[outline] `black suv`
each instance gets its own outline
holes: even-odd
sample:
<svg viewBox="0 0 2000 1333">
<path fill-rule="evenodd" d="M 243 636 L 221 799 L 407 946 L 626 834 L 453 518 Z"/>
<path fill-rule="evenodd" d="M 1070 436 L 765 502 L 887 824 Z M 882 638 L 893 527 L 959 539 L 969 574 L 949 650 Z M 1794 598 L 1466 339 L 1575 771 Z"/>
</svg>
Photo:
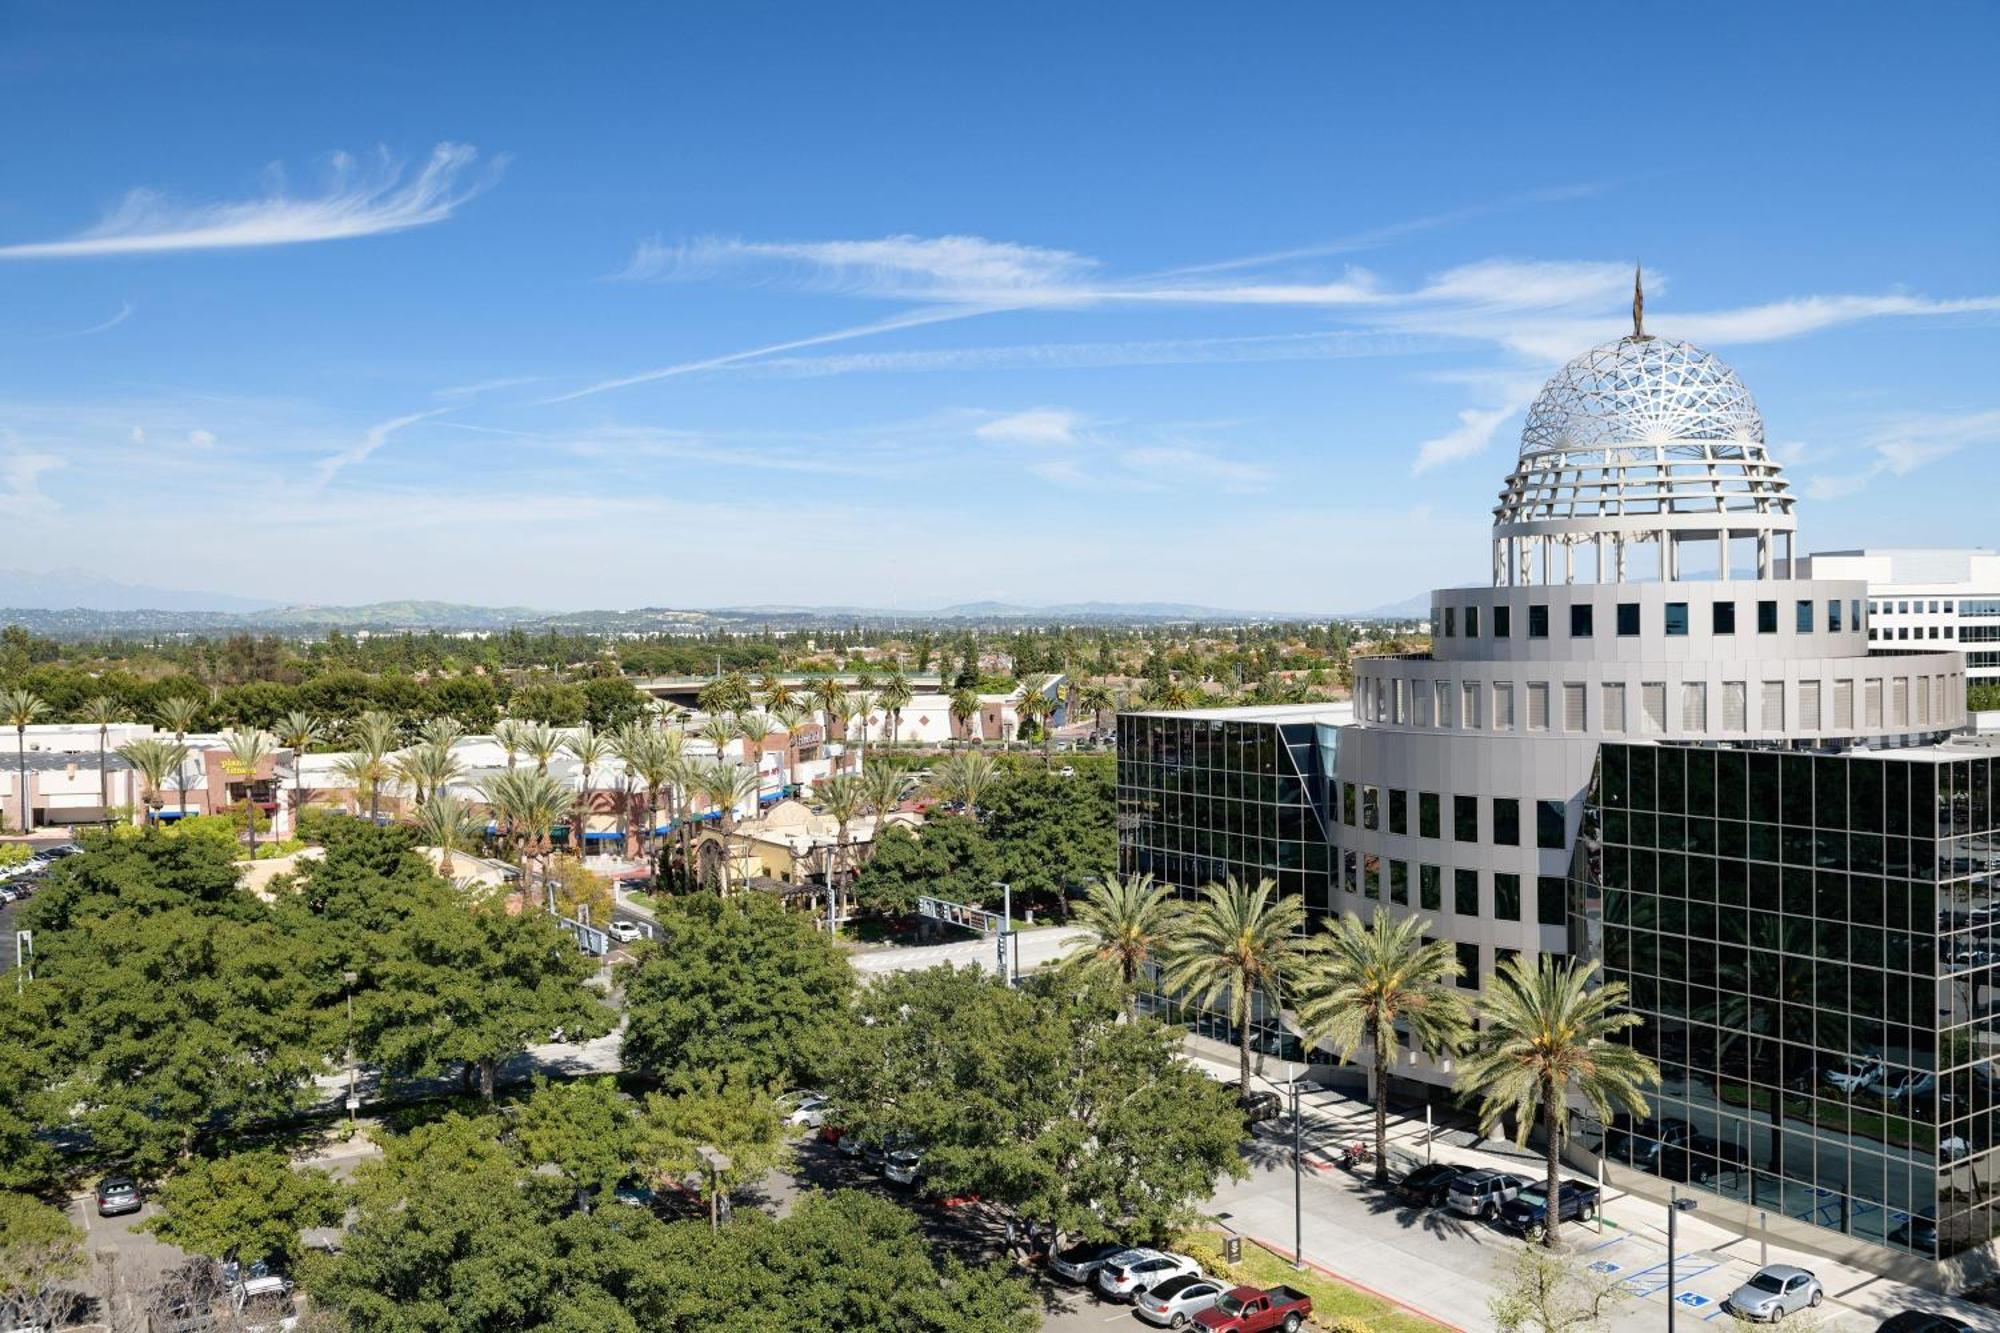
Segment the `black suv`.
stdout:
<svg viewBox="0 0 2000 1333">
<path fill-rule="evenodd" d="M 1446 1203 L 1451 1183 L 1463 1173 L 1465 1168 L 1449 1163 L 1435 1163 L 1415 1168 L 1403 1176 L 1396 1187 L 1400 1195 L 1410 1204 L 1426 1207 L 1439 1207 Z"/>
</svg>

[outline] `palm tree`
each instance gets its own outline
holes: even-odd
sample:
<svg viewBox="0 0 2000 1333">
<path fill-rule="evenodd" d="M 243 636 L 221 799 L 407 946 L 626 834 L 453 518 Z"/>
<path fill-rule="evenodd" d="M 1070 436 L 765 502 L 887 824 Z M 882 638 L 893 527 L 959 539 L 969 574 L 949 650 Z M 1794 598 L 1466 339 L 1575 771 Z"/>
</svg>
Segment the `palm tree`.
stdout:
<svg viewBox="0 0 2000 1333">
<path fill-rule="evenodd" d="M 108 822 L 110 815 L 107 770 L 108 733 L 111 726 L 124 720 L 126 710 L 114 699 L 103 694 L 87 699 L 80 712 L 80 720 L 97 727 L 99 738 L 99 787 L 100 801 Z"/>
<path fill-rule="evenodd" d="M 763 707 L 774 714 L 796 702 L 796 689 L 773 671 L 766 671 L 760 679 L 759 686 Z"/>
<path fill-rule="evenodd" d="M 1116 967 L 1127 1012 L 1135 1017 L 1140 969 L 1168 950 L 1181 909 L 1169 886 L 1156 884 L 1151 874 L 1126 876 L 1106 875 L 1093 881 L 1075 915 L 1077 924 L 1090 933 L 1064 961 L 1074 967 Z"/>
<path fill-rule="evenodd" d="M 908 797 L 913 784 L 911 777 L 902 771 L 878 765 L 867 769 L 860 777 L 864 804 L 875 820 L 870 845 L 870 855 L 879 842 L 888 820 Z"/>
<path fill-rule="evenodd" d="M 1109 686 L 1101 682 L 1092 682 L 1075 691 L 1076 706 L 1091 712 L 1094 728 L 1103 731 L 1103 714 L 1116 708 L 1116 698 Z"/>
<path fill-rule="evenodd" d="M 1616 1106 L 1641 1119 L 1651 1114 L 1641 1086 L 1660 1082 L 1659 1069 L 1637 1050 L 1615 1039 L 1616 1034 L 1641 1022 L 1639 1016 L 1623 1009 L 1629 999 L 1624 982 L 1589 985 L 1598 963 L 1541 955 L 1532 969 L 1516 956 L 1502 964 L 1480 1004 L 1485 1028 L 1454 1086 L 1481 1099 L 1481 1133 L 1489 1132 L 1510 1112 L 1516 1117 L 1516 1144 L 1524 1144 L 1539 1111 L 1545 1134 L 1546 1198 L 1544 1245 L 1556 1246 L 1560 1214 L 1560 1148 L 1567 1130 L 1565 1103 L 1570 1092 L 1579 1095 L 1601 1122 L 1610 1123 Z"/>
<path fill-rule="evenodd" d="M 836 822 L 836 843 L 829 856 L 827 866 L 829 887 L 837 890 L 843 867 L 850 875 L 853 869 L 849 855 L 849 828 L 866 806 L 866 793 L 860 777 L 844 774 L 830 777 L 816 787 L 815 795 L 826 811 Z"/>
<path fill-rule="evenodd" d="M 777 727 L 769 714 L 759 711 L 750 711 L 737 716 L 734 720 L 738 736 L 745 742 L 746 762 L 755 770 L 761 770 L 762 745 Z"/>
<path fill-rule="evenodd" d="M 413 824 L 423 845 L 437 847 L 440 851 L 439 873 L 450 879 L 455 871 L 454 853 L 468 851 L 478 843 L 484 832 L 484 822 L 464 799 L 448 792 L 437 793 L 418 812 Z"/>
<path fill-rule="evenodd" d="M 402 753 L 395 761 L 395 773 L 399 782 L 410 787 L 419 807 L 443 793 L 450 784 L 461 779 L 465 772 L 463 763 L 457 758 L 448 745 L 426 742 Z"/>
<path fill-rule="evenodd" d="M 533 893 L 533 883 L 528 874 L 531 857 L 546 869 L 546 849 L 553 849 L 552 827 L 573 811 L 573 796 L 567 785 L 547 773 L 511 768 L 496 775 L 485 788 L 486 799 L 514 845 L 514 855 L 524 874 L 524 888 Z"/>
<path fill-rule="evenodd" d="M 546 775 L 549 764 L 566 748 L 562 733 L 544 722 L 536 722 L 523 728 L 519 739 L 523 752 L 535 760 L 537 773 Z"/>
<path fill-rule="evenodd" d="M 571 853 L 581 858 L 585 851 L 585 838 L 592 799 L 592 779 L 594 770 L 603 765 L 613 752 L 612 739 L 598 732 L 586 722 L 568 736 L 565 746 L 580 765 L 580 779 L 575 808 L 570 820 L 573 833 L 571 840 Z"/>
<path fill-rule="evenodd" d="M 647 820 L 640 844 L 643 854 L 651 856 L 657 830 L 661 791 L 672 779 L 676 755 L 665 738 L 665 733 L 639 722 L 620 729 L 613 741 L 613 750 L 629 777 L 637 782 L 647 798 Z"/>
<path fill-rule="evenodd" d="M 365 790 L 370 820 L 379 820 L 380 789 L 392 776 L 390 757 L 396 748 L 398 727 L 394 718 L 384 712 L 369 710 L 355 720 L 350 729 L 352 752 L 343 759 L 340 771 L 356 783 L 358 795 Z"/>
<path fill-rule="evenodd" d="M 941 800 L 961 802 L 968 814 L 977 817 L 980 797 L 998 778 L 998 766 L 990 756 L 979 753 L 962 753 L 949 756 L 934 767 L 928 788 Z"/>
<path fill-rule="evenodd" d="M 296 835 L 304 802 L 302 777 L 303 759 L 310 746 L 324 739 L 325 727 L 319 718 L 305 710 L 294 710 L 279 718 L 274 733 L 279 744 L 290 750 L 293 756 L 294 778 L 292 809 L 292 832 Z"/>
<path fill-rule="evenodd" d="M 185 770 L 186 738 L 188 733 L 197 728 L 205 707 L 202 701 L 186 695 L 171 695 L 159 702 L 155 711 L 161 725 L 175 734 L 176 742 L 182 746 L 184 753 L 183 764 L 175 774 L 179 811 L 184 818 L 186 812 L 187 775 Z"/>
<path fill-rule="evenodd" d="M 976 690 L 970 687 L 959 687 L 951 693 L 948 704 L 950 716 L 959 726 L 966 739 L 976 739 L 971 733 L 971 720 L 980 713 L 980 701 Z"/>
<path fill-rule="evenodd" d="M 141 805 L 149 815 L 160 806 L 160 792 L 168 782 L 168 775 L 177 771 L 186 758 L 186 747 L 161 737 L 148 737 L 132 740 L 118 747 L 117 751 L 139 775 L 141 786 Z"/>
<path fill-rule="evenodd" d="M 418 737 L 424 743 L 450 750 L 466 735 L 466 727 L 455 718 L 446 715 L 431 718 L 418 728 Z"/>
<path fill-rule="evenodd" d="M 724 761 L 728 758 L 727 747 L 739 739 L 738 729 L 732 717 L 717 713 L 705 717 L 699 735 L 715 747 L 715 760 Z"/>
<path fill-rule="evenodd" d="M 512 769 L 515 765 L 517 753 L 525 749 L 527 726 L 517 719 L 508 718 L 501 720 L 495 725 L 493 735 L 505 754 L 507 768 Z"/>
<path fill-rule="evenodd" d="M 836 676 L 829 674 L 818 677 L 811 681 L 806 691 L 808 699 L 822 711 L 825 732 L 824 741 L 829 742 L 834 740 L 834 729 L 836 717 L 844 718 L 847 701 L 845 688 Z"/>
<path fill-rule="evenodd" d="M 1231 875 L 1221 884 L 1210 883 L 1202 890 L 1205 899 L 1185 914 L 1168 955 L 1163 978 L 1167 991 L 1214 1010 L 1224 1005 L 1238 1031 L 1241 1091 L 1248 1092 L 1251 1069 L 1251 1026 L 1254 1000 L 1261 995 L 1273 1020 L 1280 1014 L 1287 992 L 1303 973 L 1308 956 L 1303 935 L 1304 905 L 1300 897 L 1278 897 L 1275 883 L 1267 877 L 1250 888 Z"/>
<path fill-rule="evenodd" d="M 864 686 L 856 689 L 847 695 L 847 707 L 851 716 L 858 717 L 861 733 L 861 745 L 867 747 L 872 712 L 876 702 L 874 693 Z"/>
<path fill-rule="evenodd" d="M 250 859 L 254 860 L 256 853 L 255 806 L 252 796 L 251 785 L 260 766 L 275 755 L 277 746 L 270 734 L 260 729 L 235 728 L 226 733 L 224 739 L 227 756 L 224 762 L 224 771 L 240 778 L 243 786 L 247 833 Z"/>
<path fill-rule="evenodd" d="M 1017 715 L 1024 721 L 1032 724 L 1043 748 L 1045 765 L 1052 762 L 1050 752 L 1052 736 L 1049 723 L 1055 710 L 1054 702 L 1047 693 L 1047 677 L 1031 676 L 1023 681 L 1021 697 L 1016 706 Z"/>
<path fill-rule="evenodd" d="M 26 833 L 30 827 L 30 813 L 25 755 L 25 729 L 48 713 L 50 708 L 39 696 L 24 687 L 16 687 L 0 692 L 0 718 L 4 718 L 5 724 L 15 728 L 17 735 L 17 756 L 20 805 L 20 831 Z"/>
<path fill-rule="evenodd" d="M 889 746 L 894 747 L 898 740 L 901 712 L 911 702 L 914 692 L 907 678 L 898 669 L 881 687 L 878 697 L 878 702 L 885 712 L 889 729 Z"/>
<path fill-rule="evenodd" d="M 1311 1042 L 1329 1039 L 1343 1061 L 1351 1061 L 1364 1042 L 1372 1051 L 1376 1184 L 1387 1185 L 1386 1153 L 1388 1081 L 1400 1024 L 1414 1047 L 1434 1054 L 1459 1049 L 1470 1032 L 1469 1013 L 1453 986 L 1460 971 L 1452 944 L 1423 938 L 1430 922 L 1414 916 L 1396 917 L 1378 908 L 1367 927 L 1353 911 L 1327 926 L 1327 931 L 1314 942 L 1320 947 L 1298 1007 L 1299 1019 Z"/>
<path fill-rule="evenodd" d="M 731 763 L 718 761 L 705 766 L 700 779 L 700 789 L 719 813 L 722 854 L 718 889 L 721 896 L 727 897 L 729 890 L 730 863 L 733 859 L 733 840 L 737 822 L 736 808 L 747 803 L 754 808 L 759 794 L 759 785 L 756 773 Z"/>
</svg>

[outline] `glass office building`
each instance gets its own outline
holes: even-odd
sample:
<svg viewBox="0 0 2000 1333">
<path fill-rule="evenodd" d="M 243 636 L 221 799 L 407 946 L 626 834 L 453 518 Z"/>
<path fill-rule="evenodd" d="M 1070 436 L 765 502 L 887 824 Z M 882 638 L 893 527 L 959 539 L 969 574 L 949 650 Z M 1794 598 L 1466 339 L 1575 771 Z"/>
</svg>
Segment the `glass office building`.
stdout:
<svg viewBox="0 0 2000 1333">
<path fill-rule="evenodd" d="M 1995 1238 L 1996 1035 L 2000 897 L 2000 811 L 1994 804 L 1995 747 L 1963 741 L 1919 748 L 1830 754 L 1620 744 L 1603 746 L 1590 806 L 1592 915 L 1601 914 L 1601 949 L 1608 977 L 1626 982 L 1643 1021 L 1632 1038 L 1663 1070 L 1654 1122 L 1695 1147 L 1683 1155 L 1638 1154 L 1772 1221 L 1780 1231 L 1801 1225 L 1944 1261 Z"/>
</svg>

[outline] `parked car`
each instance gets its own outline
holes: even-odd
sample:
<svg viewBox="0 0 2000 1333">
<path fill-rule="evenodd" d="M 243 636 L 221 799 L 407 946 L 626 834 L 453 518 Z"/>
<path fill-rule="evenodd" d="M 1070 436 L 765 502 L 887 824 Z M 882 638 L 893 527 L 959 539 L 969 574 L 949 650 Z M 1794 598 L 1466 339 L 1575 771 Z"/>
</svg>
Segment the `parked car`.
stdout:
<svg viewBox="0 0 2000 1333">
<path fill-rule="evenodd" d="M 278 1333 L 295 1328 L 300 1320 L 289 1282 L 275 1275 L 248 1279 L 232 1287 L 230 1302 L 237 1319 L 232 1327 L 246 1333 Z"/>
<path fill-rule="evenodd" d="M 1247 1125 L 1253 1126 L 1278 1117 L 1283 1109 L 1279 1095 L 1266 1089 L 1237 1095 L 1236 1102 L 1244 1117 Z"/>
<path fill-rule="evenodd" d="M 614 919 L 606 928 L 606 932 L 611 938 L 621 943 L 631 943 L 642 938 L 642 933 L 638 925 L 631 921 L 623 919 Z"/>
<path fill-rule="evenodd" d="M 1718 1171 L 1741 1171 L 1748 1165 L 1742 1147 L 1698 1133 L 1688 1121 L 1674 1118 L 1620 1122 L 1605 1136 L 1605 1156 L 1667 1179 L 1684 1181 L 1708 1179 Z"/>
<path fill-rule="evenodd" d="M 796 1102 L 785 1116 L 788 1124 L 810 1128 L 821 1128 L 824 1124 L 832 1105 L 824 1098 L 817 1095 L 809 1095 Z"/>
<path fill-rule="evenodd" d="M 134 1180 L 127 1175 L 111 1175 L 101 1179 L 97 1188 L 96 1197 L 97 1210 L 102 1217 L 139 1211 L 143 1204 L 143 1194 Z"/>
<path fill-rule="evenodd" d="M 1935 1253 L 1939 1239 L 1937 1223 L 1934 1210 L 1926 1208 L 1923 1212 L 1912 1216 L 1888 1233 L 1887 1239 L 1890 1243 L 1904 1246 L 1928 1253 Z"/>
<path fill-rule="evenodd" d="M 1854 1056 L 1827 1070 L 1824 1076 L 1827 1083 L 1842 1091 L 1851 1093 L 1885 1077 L 1887 1072 L 1887 1065 L 1879 1056 L 1871 1055 Z"/>
<path fill-rule="evenodd" d="M 1441 1206 L 1446 1202 L 1451 1183 L 1467 1170 L 1463 1167 L 1449 1163 L 1439 1162 L 1417 1167 L 1405 1174 L 1397 1184 L 1397 1190 L 1406 1201 L 1416 1206 L 1431 1207 Z"/>
<path fill-rule="evenodd" d="M 1924 1311 L 1904 1311 L 1893 1316 L 1879 1325 L 1876 1333 L 1972 1333 L 1974 1325 L 1950 1315 Z"/>
<path fill-rule="evenodd" d="M 1522 1190 L 1499 1208 L 1499 1221 L 1505 1226 L 1525 1234 L 1540 1229 L 1547 1221 L 1547 1199 L 1544 1184 L 1539 1182 Z M 1595 1186 L 1565 1181 L 1559 1193 L 1558 1216 L 1560 1221 L 1587 1221 L 1594 1217 L 1600 1204 L 1600 1194 Z"/>
<path fill-rule="evenodd" d="M 1199 1266 L 1190 1258 L 1150 1249 L 1130 1249 L 1114 1256 L 1097 1269 L 1092 1282 L 1101 1295 L 1111 1299 L 1130 1299 L 1173 1277 L 1198 1274 Z"/>
<path fill-rule="evenodd" d="M 1050 1270 L 1059 1278 L 1072 1283 L 1081 1284 L 1089 1281 L 1103 1264 L 1126 1251 L 1126 1247 L 1118 1242 L 1088 1242 L 1068 1247 L 1052 1256 L 1049 1263 Z"/>
<path fill-rule="evenodd" d="M 1281 1286 L 1263 1290 L 1243 1285 L 1224 1293 L 1210 1309 L 1195 1317 L 1195 1327 L 1217 1333 L 1264 1333 L 1279 1328 L 1285 1333 L 1296 1333 L 1313 1311 L 1310 1296 L 1289 1287 Z"/>
<path fill-rule="evenodd" d="M 1773 1264 L 1759 1269 L 1751 1278 L 1724 1299 L 1724 1311 L 1758 1322 L 1776 1321 L 1791 1313 L 1820 1305 L 1825 1295 L 1819 1281 L 1811 1272 L 1791 1265 Z"/>
<path fill-rule="evenodd" d="M 1197 1315 L 1211 1308 L 1226 1291 L 1224 1283 L 1198 1273 L 1171 1278 L 1138 1295 L 1134 1301 L 1135 1315 L 1149 1323 L 1173 1329 L 1182 1329 Z"/>
<path fill-rule="evenodd" d="M 1452 1181 L 1448 1188 L 1446 1204 L 1460 1214 L 1490 1220 L 1497 1215 L 1501 1205 L 1514 1197 L 1531 1182 L 1520 1176 L 1491 1170 L 1476 1170 L 1461 1175 Z"/>
<path fill-rule="evenodd" d="M 1937 1079 L 1934 1072 L 1912 1069 L 1905 1069 L 1893 1072 L 1869 1086 L 1868 1090 L 1892 1103 L 1920 1098 L 1936 1089 Z"/>
<path fill-rule="evenodd" d="M 914 1186 L 922 1169 L 922 1159 L 920 1153 L 907 1149 L 898 1149 L 888 1153 L 883 1168 L 883 1173 L 890 1182 L 906 1186 Z"/>
</svg>

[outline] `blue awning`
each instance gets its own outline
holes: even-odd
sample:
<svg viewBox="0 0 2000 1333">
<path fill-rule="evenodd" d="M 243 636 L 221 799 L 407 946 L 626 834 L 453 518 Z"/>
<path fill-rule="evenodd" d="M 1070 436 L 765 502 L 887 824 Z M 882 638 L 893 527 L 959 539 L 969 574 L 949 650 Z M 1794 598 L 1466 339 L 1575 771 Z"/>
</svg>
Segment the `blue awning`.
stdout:
<svg viewBox="0 0 2000 1333">
<path fill-rule="evenodd" d="M 152 813 L 151 817 L 158 821 L 169 821 L 178 820 L 186 816 L 188 812 L 181 810 L 167 810 L 163 809 Z"/>
<path fill-rule="evenodd" d="M 585 841 L 605 841 L 622 840 L 625 835 L 616 831 L 586 831 L 583 836 Z"/>
</svg>

